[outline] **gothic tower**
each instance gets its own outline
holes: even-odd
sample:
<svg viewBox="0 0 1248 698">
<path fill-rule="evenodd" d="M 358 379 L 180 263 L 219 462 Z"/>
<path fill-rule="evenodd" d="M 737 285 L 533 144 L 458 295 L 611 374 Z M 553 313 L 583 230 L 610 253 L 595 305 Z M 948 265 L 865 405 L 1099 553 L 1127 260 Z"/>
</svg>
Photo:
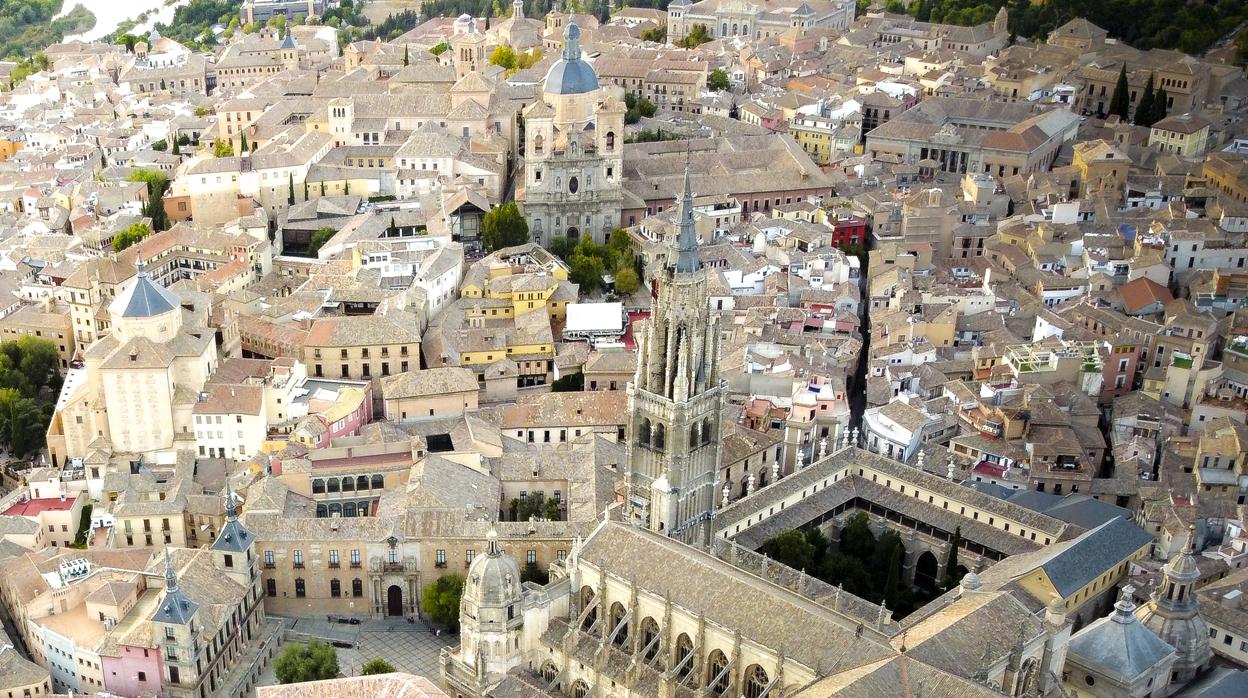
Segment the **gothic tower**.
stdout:
<svg viewBox="0 0 1248 698">
<path fill-rule="evenodd" d="M 1189 528 L 1188 537 L 1182 550 L 1174 555 L 1163 568 L 1163 581 L 1151 596 L 1149 602 L 1135 611 L 1138 620 L 1155 634 L 1177 650 L 1177 657 L 1172 669 L 1173 680 L 1167 693 L 1171 693 L 1187 683 L 1209 666 L 1213 656 L 1209 643 L 1208 626 L 1201 615 L 1194 587 L 1200 575 L 1194 559 L 1194 531 Z"/>
<path fill-rule="evenodd" d="M 693 545 L 708 545 L 714 502 L 715 480 L 720 458 L 720 424 L 724 389 L 718 374 L 719 348 L 718 318 L 710 313 L 707 272 L 701 268 L 697 247 L 688 163 L 679 214 L 679 230 L 674 259 L 659 282 L 659 296 L 651 317 L 641 330 L 636 374 L 627 389 L 629 406 L 627 453 L 627 510 L 634 521 Z"/>
</svg>

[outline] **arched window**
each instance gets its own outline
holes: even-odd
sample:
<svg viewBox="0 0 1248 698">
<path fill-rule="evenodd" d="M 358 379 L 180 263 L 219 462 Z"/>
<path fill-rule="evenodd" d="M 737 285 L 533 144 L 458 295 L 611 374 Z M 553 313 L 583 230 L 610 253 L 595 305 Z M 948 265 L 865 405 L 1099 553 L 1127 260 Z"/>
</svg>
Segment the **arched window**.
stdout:
<svg viewBox="0 0 1248 698">
<path fill-rule="evenodd" d="M 328 515 L 328 510 L 325 504 L 317 504 L 316 509 L 316 518 L 326 518 Z"/>
<path fill-rule="evenodd" d="M 356 480 L 356 490 L 361 491 L 369 489 L 369 484 L 368 477 L 363 475 L 359 475 Z"/>
<path fill-rule="evenodd" d="M 363 596 L 363 585 L 362 580 L 357 578 L 352 580 L 352 596 L 357 598 Z"/>
<path fill-rule="evenodd" d="M 640 625 L 641 633 L 640 645 L 643 651 L 643 659 L 646 661 L 651 661 L 657 656 L 660 648 L 660 629 L 657 622 L 651 617 L 646 617 Z"/>
<path fill-rule="evenodd" d="M 544 151 L 544 140 L 541 134 L 535 135 L 533 144 L 534 146 L 534 154 L 541 155 Z"/>
<path fill-rule="evenodd" d="M 345 502 L 343 505 L 343 517 L 355 517 L 357 514 L 357 504 L 354 502 Z"/>
<path fill-rule="evenodd" d="M 343 492 L 354 491 L 355 489 L 355 482 L 354 478 L 349 476 L 342 478 L 341 487 Z"/>
<path fill-rule="evenodd" d="M 651 437 L 651 425 L 649 419 L 643 418 L 638 428 L 637 438 L 639 444 L 649 444 Z"/>
<path fill-rule="evenodd" d="M 548 683 L 554 681 L 559 672 L 557 667 L 553 663 L 548 661 L 543 664 L 540 671 L 542 678 Z"/>
<path fill-rule="evenodd" d="M 335 578 L 330 580 L 330 593 L 331 597 L 336 598 L 341 597 L 341 582 Z"/>
<path fill-rule="evenodd" d="M 654 426 L 654 448 L 661 450 L 665 448 L 665 426 L 661 423 Z"/>
<path fill-rule="evenodd" d="M 616 628 L 623 621 L 626 615 L 626 611 L 621 603 L 615 602 L 611 607 L 609 632 L 615 632 L 614 641 L 615 644 L 622 647 L 627 645 L 629 634 L 629 629 L 627 624 L 616 632 Z"/>
<path fill-rule="evenodd" d="M 700 424 L 696 421 L 690 428 L 690 430 L 688 442 L 691 449 L 697 447 L 700 443 Z"/>
<path fill-rule="evenodd" d="M 744 677 L 744 695 L 748 698 L 760 698 L 770 682 L 767 672 L 759 665 L 755 664 L 747 668 Z"/>
<path fill-rule="evenodd" d="M 732 33 L 734 36 L 738 35 L 739 31 L 739 26 L 737 23 L 733 23 L 732 28 Z"/>
<path fill-rule="evenodd" d="M 331 517 L 336 514 L 340 516 L 342 511 L 340 503 L 335 502 L 329 504 L 328 510 Z"/>
<path fill-rule="evenodd" d="M 677 639 L 673 666 L 678 668 L 677 672 L 680 678 L 684 678 L 692 671 L 695 659 L 689 657 L 689 661 L 685 661 L 693 651 L 692 641 L 687 634 L 683 633 Z"/>
<path fill-rule="evenodd" d="M 725 654 L 717 649 L 711 652 L 708 663 L 705 684 L 712 695 L 721 696 L 725 694 L 730 682 L 729 672 L 725 671 L 729 663 Z"/>
<path fill-rule="evenodd" d="M 615 142 L 616 138 L 613 131 L 608 131 L 605 141 L 606 143 L 606 150 L 609 152 L 613 152 L 615 147 Z"/>
<path fill-rule="evenodd" d="M 371 489 L 384 489 L 384 478 L 381 474 L 376 474 L 371 476 Z"/>
<path fill-rule="evenodd" d="M 597 619 L 598 610 L 596 606 L 595 592 L 588 586 L 584 586 L 581 591 L 581 610 L 594 606 L 586 615 L 583 627 L 587 631 L 591 629 Z"/>
<path fill-rule="evenodd" d="M 721 36 L 727 36 L 728 34 L 728 25 L 725 21 L 722 26 L 721 32 Z"/>
<path fill-rule="evenodd" d="M 327 480 L 326 484 L 328 492 L 333 493 L 340 491 L 340 482 L 336 477 L 331 479 Z"/>
<path fill-rule="evenodd" d="M 589 689 L 588 685 L 582 680 L 577 680 L 572 687 L 572 694 L 573 698 L 584 698 L 588 695 Z"/>
<path fill-rule="evenodd" d="M 314 479 L 312 482 L 312 494 L 323 494 L 325 491 L 325 484 L 324 480 L 320 479 Z"/>
<path fill-rule="evenodd" d="M 701 437 L 702 435 L 702 443 L 707 444 L 711 443 L 714 437 L 713 432 L 712 422 L 711 418 L 708 417 L 703 419 Z"/>
</svg>

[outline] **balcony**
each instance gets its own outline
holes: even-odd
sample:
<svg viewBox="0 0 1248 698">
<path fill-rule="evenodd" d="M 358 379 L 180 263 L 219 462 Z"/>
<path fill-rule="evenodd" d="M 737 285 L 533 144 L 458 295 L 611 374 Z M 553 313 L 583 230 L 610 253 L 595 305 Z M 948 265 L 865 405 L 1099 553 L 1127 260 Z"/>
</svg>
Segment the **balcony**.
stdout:
<svg viewBox="0 0 1248 698">
<path fill-rule="evenodd" d="M 339 569 L 340 567 L 340 563 L 336 561 L 330 561 L 328 564 L 328 568 L 331 569 Z"/>
<path fill-rule="evenodd" d="M 302 562 L 294 562 L 293 564 L 293 568 L 296 569 L 304 569 L 305 567 L 304 563 Z"/>
<path fill-rule="evenodd" d="M 276 566 L 274 562 L 266 562 L 262 564 L 265 569 L 275 569 Z"/>
<path fill-rule="evenodd" d="M 350 568 L 353 569 L 359 569 L 362 567 L 362 563 L 358 561 L 354 561 L 350 563 Z"/>
</svg>

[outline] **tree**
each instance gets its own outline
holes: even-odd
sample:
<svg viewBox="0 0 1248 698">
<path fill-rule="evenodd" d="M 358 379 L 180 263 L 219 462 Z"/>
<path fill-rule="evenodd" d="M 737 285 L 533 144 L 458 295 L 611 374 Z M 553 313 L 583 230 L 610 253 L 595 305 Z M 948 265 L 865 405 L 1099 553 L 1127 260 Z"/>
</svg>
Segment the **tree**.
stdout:
<svg viewBox="0 0 1248 698">
<path fill-rule="evenodd" d="M 365 663 L 361 668 L 361 675 L 365 676 L 392 673 L 396 672 L 396 668 L 386 660 L 381 658 L 374 658 Z"/>
<path fill-rule="evenodd" d="M 450 48 L 449 43 L 445 42 L 440 43 L 435 45 L 430 49 L 430 53 L 435 56 L 439 56 L 444 53 Z"/>
<path fill-rule="evenodd" d="M 279 656 L 275 663 L 275 674 L 280 683 L 285 684 L 332 679 L 339 675 L 339 667 L 335 649 L 327 643 L 313 639 L 307 645 L 295 644 L 289 645 Z"/>
<path fill-rule="evenodd" d="M 248 142 L 245 131 L 240 134 L 240 152 L 245 153 L 249 151 Z"/>
<path fill-rule="evenodd" d="M 1165 118 L 1168 112 L 1168 104 L 1169 98 L 1164 86 L 1159 88 L 1155 96 L 1152 107 L 1152 114 L 1150 118 L 1149 125 L 1155 124 Z"/>
<path fill-rule="evenodd" d="M 433 622 L 449 630 L 454 630 L 458 628 L 459 620 L 459 609 L 464 583 L 463 578 L 453 574 L 440 577 L 432 584 L 426 586 L 422 595 L 423 606 Z"/>
<path fill-rule="evenodd" d="M 405 45 L 404 50 L 403 64 L 405 68 L 410 65 L 410 46 Z"/>
<path fill-rule="evenodd" d="M 551 385 L 552 392 L 579 392 L 584 390 L 584 373 L 578 372 L 565 375 L 553 381 Z"/>
<path fill-rule="evenodd" d="M 487 251 L 491 252 L 503 248 L 523 244 L 529 240 L 528 225 L 515 202 L 511 201 L 503 204 L 491 210 L 484 216 L 481 226 L 481 239 Z"/>
<path fill-rule="evenodd" d="M 322 180 L 320 183 L 320 194 L 322 197 L 326 196 L 326 185 L 325 181 Z"/>
<path fill-rule="evenodd" d="M 214 156 L 218 158 L 226 157 L 230 157 L 234 155 L 234 152 L 231 144 L 227 141 L 217 140 L 214 146 Z"/>
<path fill-rule="evenodd" d="M 128 177 L 128 181 L 143 182 L 147 185 L 148 199 L 143 209 L 142 214 L 151 220 L 151 228 L 155 231 L 165 230 L 169 227 L 168 218 L 164 208 L 163 195 L 168 187 L 168 179 L 164 173 L 154 170 L 141 169 L 133 172 Z"/>
<path fill-rule="evenodd" d="M 309 198 L 309 185 L 306 178 L 303 183 L 303 200 L 306 202 Z"/>
<path fill-rule="evenodd" d="M 630 266 L 618 268 L 615 277 L 615 283 L 614 285 L 616 293 L 623 296 L 628 296 L 637 292 L 640 288 L 640 280 L 635 270 Z"/>
<path fill-rule="evenodd" d="M 713 91 L 722 91 L 730 88 L 731 84 L 727 73 L 722 69 L 715 69 L 708 75 L 707 82 L 707 88 Z"/>
<path fill-rule="evenodd" d="M 151 232 L 147 225 L 140 223 L 135 223 L 116 234 L 113 239 L 112 246 L 114 252 L 119 252 L 133 245 L 148 236 Z"/>
<path fill-rule="evenodd" d="M 962 540 L 960 526 L 957 526 L 951 539 L 945 569 L 944 585 L 946 589 L 951 589 L 959 584 L 961 577 L 957 574 L 959 546 Z"/>
<path fill-rule="evenodd" d="M 1121 67 L 1116 85 L 1111 96 L 1110 104 L 1108 114 L 1118 116 L 1124 121 L 1128 119 L 1130 110 L 1130 101 L 1129 88 L 1125 63 Z"/>
<path fill-rule="evenodd" d="M 679 41 L 677 45 L 684 48 L 694 48 L 712 40 L 707 27 L 705 24 L 698 23 L 693 26 L 688 35 Z"/>
<path fill-rule="evenodd" d="M 760 548 L 760 552 L 794 569 L 803 570 L 813 570 L 816 551 L 803 533 L 797 530 L 790 530 L 766 541 Z"/>
<path fill-rule="evenodd" d="M 166 140 L 162 139 L 152 143 L 152 149 L 158 151 L 162 152 L 166 150 L 168 146 Z"/>
<path fill-rule="evenodd" d="M 288 206 L 293 206 L 295 202 L 295 197 L 293 183 L 293 172 L 288 173 Z"/>
<path fill-rule="evenodd" d="M 1144 90 L 1139 101 L 1136 106 L 1134 117 L 1134 125 L 1150 126 L 1151 122 L 1149 120 L 1152 115 L 1153 106 L 1155 98 L 1154 89 L 1154 75 L 1150 73 Z"/>
<path fill-rule="evenodd" d="M 505 45 L 500 45 L 495 48 L 490 57 L 489 61 L 491 64 L 500 66 L 508 70 L 513 70 L 516 66 L 516 52 L 512 47 Z"/>
<path fill-rule="evenodd" d="M 522 583 L 530 581 L 543 586 L 549 582 L 549 574 L 544 570 L 535 562 L 527 562 L 521 569 L 520 579 Z"/>
<path fill-rule="evenodd" d="M 648 41 L 658 43 L 666 43 L 667 31 L 665 27 L 650 27 L 642 31 L 639 38 L 644 41 Z"/>
<path fill-rule="evenodd" d="M 870 529 L 867 515 L 862 511 L 850 518 L 841 534 L 840 551 L 865 562 L 870 559 L 876 546 L 876 540 Z"/>
<path fill-rule="evenodd" d="M 334 228 L 326 226 L 317 229 L 312 235 L 308 247 L 308 252 L 309 256 L 316 257 L 321 247 L 333 237 L 338 232 Z"/>
<path fill-rule="evenodd" d="M 568 261 L 570 269 L 570 280 L 579 285 L 581 294 L 593 292 L 602 286 L 605 267 L 602 257 L 593 250 L 593 243 L 585 236 Z"/>
<path fill-rule="evenodd" d="M 174 140 L 171 149 L 171 154 L 176 155 L 180 155 L 180 148 L 181 144 L 180 142 L 181 138 L 176 140 Z"/>
</svg>

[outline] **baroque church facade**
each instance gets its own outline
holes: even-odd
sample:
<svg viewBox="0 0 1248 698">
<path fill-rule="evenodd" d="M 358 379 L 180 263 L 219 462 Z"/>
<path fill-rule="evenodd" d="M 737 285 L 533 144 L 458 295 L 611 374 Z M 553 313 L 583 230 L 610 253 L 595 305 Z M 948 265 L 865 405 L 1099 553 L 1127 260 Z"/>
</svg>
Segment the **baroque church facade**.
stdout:
<svg viewBox="0 0 1248 698">
<path fill-rule="evenodd" d="M 565 27 L 562 56 L 550 69 L 545 78 L 542 97 L 524 110 L 525 138 L 524 184 L 517 188 L 516 199 L 521 203 L 532 241 L 545 245 L 562 236 L 574 244 L 586 235 L 600 244 L 619 223 L 623 198 L 623 148 L 625 108 L 621 100 L 599 84 L 594 69 L 583 58 L 580 46 L 580 29 L 574 21 Z"/>
</svg>

